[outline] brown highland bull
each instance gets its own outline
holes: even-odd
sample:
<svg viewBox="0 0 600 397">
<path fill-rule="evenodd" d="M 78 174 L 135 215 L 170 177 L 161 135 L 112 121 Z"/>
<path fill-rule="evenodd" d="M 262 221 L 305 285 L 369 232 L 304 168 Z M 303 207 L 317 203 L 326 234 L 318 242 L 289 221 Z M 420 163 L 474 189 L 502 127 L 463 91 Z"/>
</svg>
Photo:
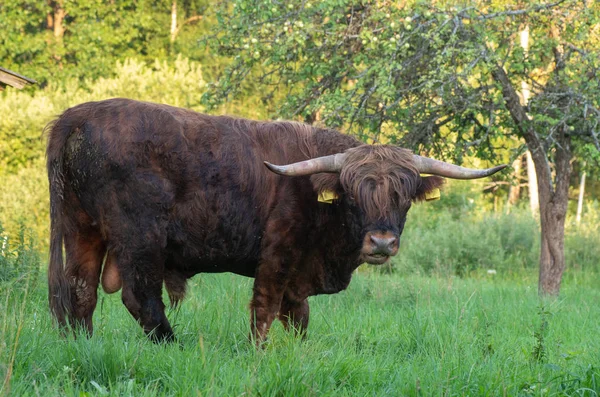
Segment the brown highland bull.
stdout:
<svg viewBox="0 0 600 397">
<path fill-rule="evenodd" d="M 85 103 L 68 109 L 48 127 L 47 166 L 50 184 L 51 236 L 49 274 L 49 303 L 61 327 L 68 323 L 92 333 L 92 315 L 96 305 L 98 284 L 109 294 L 122 289 L 122 299 L 129 312 L 155 340 L 173 340 L 173 332 L 164 312 L 161 294 L 163 283 L 173 305 L 185 297 L 186 280 L 200 272 L 230 272 L 255 278 L 251 304 L 251 336 L 263 341 L 276 316 L 289 328 L 305 331 L 309 318 L 308 296 L 337 293 L 348 286 L 353 271 L 362 263 L 383 264 L 398 252 L 399 241 L 411 203 L 423 199 L 427 193 L 443 184 L 443 177 L 467 179 L 489 176 L 505 166 L 484 170 L 468 169 L 418 156 L 397 146 L 367 145 L 337 131 L 291 122 L 260 122 L 224 116 L 210 116 L 171 106 L 120 99 Z M 331 203 L 319 202 L 318 195 L 325 193 L 334 198 Z M 437 175 L 422 178 L 421 173 Z M 67 258 L 63 263 L 63 245 Z"/>
</svg>

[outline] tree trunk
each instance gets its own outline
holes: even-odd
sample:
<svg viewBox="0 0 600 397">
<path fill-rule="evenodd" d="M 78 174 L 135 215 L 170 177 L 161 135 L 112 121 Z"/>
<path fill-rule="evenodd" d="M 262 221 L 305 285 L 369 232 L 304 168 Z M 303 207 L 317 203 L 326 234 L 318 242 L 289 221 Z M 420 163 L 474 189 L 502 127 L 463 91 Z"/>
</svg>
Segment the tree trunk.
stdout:
<svg viewBox="0 0 600 397">
<path fill-rule="evenodd" d="M 170 41 L 172 44 L 175 40 L 177 32 L 177 3 L 175 0 L 172 2 L 171 15 L 171 20 L 170 37 Z"/>
<path fill-rule="evenodd" d="M 584 170 L 581 175 L 580 185 L 579 189 L 578 202 L 576 217 L 576 223 L 579 225 L 581 221 L 582 210 L 583 204 L 583 200 L 585 191 L 585 187 L 586 173 Z"/>
<path fill-rule="evenodd" d="M 526 158 L 528 182 L 528 187 L 530 206 L 530 210 L 534 216 L 538 214 L 539 208 L 539 198 L 537 176 L 531 153 L 528 149 L 526 153 Z M 528 56 L 530 32 L 529 29 L 529 25 L 525 25 L 520 33 L 520 44 L 523 49 L 524 55 L 526 58 Z M 521 80 L 521 88 L 520 97 L 522 106 L 527 106 L 530 95 L 530 90 L 529 85 L 526 80 Z"/>
<path fill-rule="evenodd" d="M 54 37 L 60 42 L 63 38 L 65 30 L 63 22 L 65 15 L 65 11 L 62 5 L 62 2 L 58 1 L 54 2 L 53 9 L 54 14 L 53 21 L 53 27 Z"/>
<path fill-rule="evenodd" d="M 564 249 L 564 225 L 567 211 L 569 180 L 571 171 L 570 162 L 572 155 L 568 127 L 564 126 L 557 134 L 554 155 L 556 176 L 553 184 L 548 155 L 540 138 L 532 125 L 524 108 L 520 103 L 519 96 L 503 68 L 498 65 L 492 72 L 493 78 L 501 85 L 503 95 L 506 105 L 516 126 L 524 137 L 531 154 L 537 175 L 540 210 L 541 236 L 541 247 L 538 290 L 539 296 L 554 296 L 558 295 L 565 266 Z"/>
<path fill-rule="evenodd" d="M 55 29 L 54 28 L 54 20 L 53 13 L 48 13 L 47 16 L 47 28 L 51 30 Z"/>
<path fill-rule="evenodd" d="M 509 190 L 507 205 L 507 213 L 509 213 L 511 207 L 517 204 L 520 197 L 521 170 L 522 156 L 520 156 L 512 162 L 512 167 L 514 171 L 513 176 L 513 183 L 511 183 Z"/>
<path fill-rule="evenodd" d="M 537 175 L 534 163 L 532 157 L 531 152 L 527 150 L 526 155 L 527 170 L 528 180 L 528 187 L 530 206 L 531 211 L 534 215 L 538 214 L 539 208 L 539 197 L 538 188 Z"/>
<path fill-rule="evenodd" d="M 558 143 L 555 158 L 556 175 L 555 180 L 555 190 L 546 197 L 540 196 L 540 219 L 542 232 L 538 292 L 540 296 L 555 296 L 559 295 L 562 276 L 565 268 L 564 245 L 564 232 L 566 216 L 568 205 L 568 194 L 571 171 L 570 161 L 572 157 L 568 132 L 565 125 L 557 138 Z"/>
<path fill-rule="evenodd" d="M 540 218 L 542 230 L 541 235 L 541 251 L 539 273 L 538 292 L 540 296 L 556 296 L 559 294 L 562 277 L 565 267 L 564 248 L 564 223 L 566 212 L 566 206 L 561 203 L 548 202 L 545 207 L 540 213 Z"/>
<path fill-rule="evenodd" d="M 52 56 L 59 69 L 63 69 L 62 60 L 62 56 L 64 49 L 63 37 L 66 29 L 64 24 L 64 20 L 66 16 L 66 12 L 63 5 L 63 0 L 59 0 L 55 1 L 50 1 L 49 4 L 52 8 L 52 13 L 47 16 L 48 29 L 52 29 L 54 38 L 53 42 L 47 42 L 53 48 L 52 52 Z"/>
</svg>

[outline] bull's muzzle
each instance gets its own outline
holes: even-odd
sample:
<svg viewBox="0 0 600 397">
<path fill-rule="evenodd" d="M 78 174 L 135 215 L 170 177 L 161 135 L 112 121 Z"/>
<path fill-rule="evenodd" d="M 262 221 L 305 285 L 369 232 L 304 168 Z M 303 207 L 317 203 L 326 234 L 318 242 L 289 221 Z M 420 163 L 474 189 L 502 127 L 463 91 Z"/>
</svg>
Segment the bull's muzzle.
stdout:
<svg viewBox="0 0 600 397">
<path fill-rule="evenodd" d="M 383 264 L 387 262 L 391 256 L 393 256 L 397 254 L 399 246 L 399 237 L 393 233 L 388 231 L 383 232 L 381 231 L 374 231 L 366 233 L 363 243 L 363 247 L 361 253 L 362 259 L 369 264 Z"/>
</svg>

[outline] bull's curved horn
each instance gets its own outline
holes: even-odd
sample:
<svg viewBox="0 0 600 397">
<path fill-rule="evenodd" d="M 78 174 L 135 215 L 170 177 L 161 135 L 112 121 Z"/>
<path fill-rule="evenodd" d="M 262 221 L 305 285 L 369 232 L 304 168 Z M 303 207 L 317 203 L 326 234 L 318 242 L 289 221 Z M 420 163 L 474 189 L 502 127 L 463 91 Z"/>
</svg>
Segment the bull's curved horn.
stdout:
<svg viewBox="0 0 600 397">
<path fill-rule="evenodd" d="M 280 166 L 272 164 L 266 161 L 263 163 L 273 172 L 281 175 L 290 176 L 303 176 L 323 172 L 333 173 L 340 172 L 343 164 L 348 155 L 344 153 L 339 153 L 337 154 L 314 158 L 300 162 Z"/>
<path fill-rule="evenodd" d="M 472 169 L 459 166 L 417 155 L 413 155 L 413 158 L 415 166 L 420 173 L 436 175 L 456 179 L 474 179 L 486 177 L 492 175 L 508 166 L 504 164 L 488 169 Z"/>
</svg>

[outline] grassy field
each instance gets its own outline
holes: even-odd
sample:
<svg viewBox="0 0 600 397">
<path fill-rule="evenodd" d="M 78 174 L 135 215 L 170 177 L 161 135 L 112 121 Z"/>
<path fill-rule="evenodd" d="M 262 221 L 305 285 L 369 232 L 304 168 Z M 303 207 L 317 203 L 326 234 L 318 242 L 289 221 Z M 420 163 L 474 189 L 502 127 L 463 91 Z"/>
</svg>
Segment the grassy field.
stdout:
<svg viewBox="0 0 600 397">
<path fill-rule="evenodd" d="M 180 309 L 169 313 L 180 343 L 166 346 L 149 343 L 121 303 L 119 294 L 101 296 L 94 318 L 96 332 L 92 338 L 62 339 L 54 328 L 48 311 L 44 275 L 22 276 L 1 285 L 0 373 L 4 380 L 2 392 L 9 395 L 70 396 L 105 395 L 133 396 L 158 395 L 247 395 L 270 396 L 339 395 L 598 395 L 600 387 L 600 292 L 588 278 L 580 284 L 575 276 L 568 279 L 559 300 L 543 303 L 539 301 L 534 283 L 503 281 L 491 276 L 479 279 L 387 275 L 361 269 L 347 291 L 336 295 L 311 298 L 311 322 L 307 338 L 303 341 L 288 335 L 277 322 L 265 348 L 257 350 L 248 341 L 248 305 L 252 280 L 229 274 L 196 276 L 192 281 L 188 297 Z"/>
</svg>

